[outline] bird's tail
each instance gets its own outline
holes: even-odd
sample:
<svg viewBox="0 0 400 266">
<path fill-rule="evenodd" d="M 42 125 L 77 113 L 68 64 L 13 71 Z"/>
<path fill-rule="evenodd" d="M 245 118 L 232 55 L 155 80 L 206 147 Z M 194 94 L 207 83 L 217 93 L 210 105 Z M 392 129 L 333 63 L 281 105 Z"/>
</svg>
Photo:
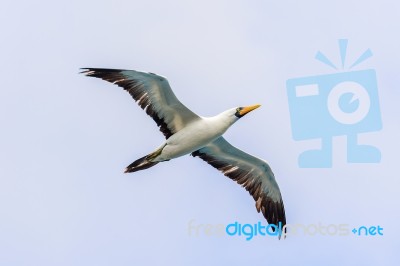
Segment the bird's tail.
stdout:
<svg viewBox="0 0 400 266">
<path fill-rule="evenodd" d="M 159 162 L 153 162 L 148 159 L 149 155 L 147 155 L 135 161 L 128 166 L 126 168 L 124 172 L 124 173 L 128 173 L 135 172 L 137 171 L 146 169 L 151 167 L 157 164 Z"/>
<path fill-rule="evenodd" d="M 154 152 L 150 153 L 150 154 L 143 157 L 135 161 L 128 166 L 126 168 L 124 172 L 126 173 L 135 172 L 137 171 L 146 169 L 151 167 L 160 162 L 158 161 L 153 161 L 156 157 L 160 155 L 163 149 L 166 145 L 167 144 L 165 144 Z"/>
</svg>

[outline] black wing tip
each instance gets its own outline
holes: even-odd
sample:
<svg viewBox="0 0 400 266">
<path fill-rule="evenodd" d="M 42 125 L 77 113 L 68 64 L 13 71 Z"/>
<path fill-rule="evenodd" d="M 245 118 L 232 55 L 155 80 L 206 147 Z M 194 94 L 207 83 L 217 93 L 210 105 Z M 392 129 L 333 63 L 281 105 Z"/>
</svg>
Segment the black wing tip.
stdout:
<svg viewBox="0 0 400 266">
<path fill-rule="evenodd" d="M 110 73 L 119 73 L 127 70 L 121 69 L 116 69 L 98 68 L 91 68 L 83 67 L 85 68 L 80 68 L 80 70 L 79 74 L 83 74 L 87 76 L 93 76 Z"/>
<path fill-rule="evenodd" d="M 275 202 L 271 201 L 270 201 L 268 205 L 269 205 L 268 209 L 266 211 L 265 206 L 262 210 L 263 215 L 269 224 L 274 224 L 279 230 L 278 238 L 281 239 L 282 234 L 283 235 L 285 240 L 287 233 L 287 228 L 285 227 L 286 223 L 286 218 L 284 206 L 282 201 Z M 275 231 L 275 228 L 272 228 L 273 231 Z"/>
</svg>

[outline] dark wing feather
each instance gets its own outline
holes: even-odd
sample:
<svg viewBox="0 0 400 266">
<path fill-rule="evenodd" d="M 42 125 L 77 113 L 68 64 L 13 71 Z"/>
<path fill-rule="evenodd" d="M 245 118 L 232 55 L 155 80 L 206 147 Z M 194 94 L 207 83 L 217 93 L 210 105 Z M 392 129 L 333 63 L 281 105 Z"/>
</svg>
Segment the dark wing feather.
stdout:
<svg viewBox="0 0 400 266">
<path fill-rule="evenodd" d="M 167 139 L 172 135 L 194 120 L 199 119 L 199 117 L 180 102 L 173 92 L 167 80 L 163 77 L 150 73 L 145 73 L 132 70 L 111 69 L 91 68 L 83 68 L 81 73 L 91 77 L 101 78 L 102 79 L 118 85 L 128 91 L 133 98 L 146 113 L 153 118 L 160 130 Z"/>
<path fill-rule="evenodd" d="M 227 142 L 223 137 L 219 138 L 206 146 L 192 153 L 192 156 L 198 156 L 209 164 L 216 168 L 233 180 L 244 187 L 254 198 L 257 211 L 262 213 L 268 223 L 277 225 L 281 222 L 282 229 L 286 223 L 285 211 L 284 206 L 279 188 L 273 173 L 268 164 L 264 161 L 248 154 L 238 149 Z"/>
</svg>

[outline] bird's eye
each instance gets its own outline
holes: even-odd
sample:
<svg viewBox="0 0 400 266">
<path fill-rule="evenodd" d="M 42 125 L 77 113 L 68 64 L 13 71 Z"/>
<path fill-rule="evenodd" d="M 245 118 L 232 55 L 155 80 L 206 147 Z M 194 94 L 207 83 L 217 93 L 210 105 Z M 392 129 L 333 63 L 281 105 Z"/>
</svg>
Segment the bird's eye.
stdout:
<svg viewBox="0 0 400 266">
<path fill-rule="evenodd" d="M 243 115 L 240 114 L 240 111 L 244 108 L 239 107 L 235 109 L 237 110 L 236 111 L 235 116 L 239 118 Z"/>
</svg>

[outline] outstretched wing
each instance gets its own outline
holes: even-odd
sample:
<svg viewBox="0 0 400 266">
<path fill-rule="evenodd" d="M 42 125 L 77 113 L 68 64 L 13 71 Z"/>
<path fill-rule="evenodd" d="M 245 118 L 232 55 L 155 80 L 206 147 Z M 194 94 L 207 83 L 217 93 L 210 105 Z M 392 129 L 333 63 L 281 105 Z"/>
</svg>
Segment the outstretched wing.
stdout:
<svg viewBox="0 0 400 266">
<path fill-rule="evenodd" d="M 233 180 L 244 187 L 254 198 L 257 211 L 262 213 L 268 223 L 278 225 L 280 221 L 282 229 L 286 222 L 285 212 L 281 194 L 273 173 L 268 164 L 264 161 L 248 154 L 238 149 L 227 142 L 223 137 L 219 138 L 202 148 L 192 153 L 192 156 L 198 156 L 209 164 L 216 168 Z"/>
<path fill-rule="evenodd" d="M 132 97 L 147 114 L 152 117 L 159 127 L 161 131 L 167 139 L 172 135 L 193 121 L 199 119 L 199 116 L 194 113 L 181 103 L 174 94 L 166 78 L 150 73 L 145 73 L 132 70 L 109 69 L 93 68 L 83 68 L 81 73 L 91 77 L 96 77 L 110 82 L 116 84 L 129 92 Z"/>
</svg>

